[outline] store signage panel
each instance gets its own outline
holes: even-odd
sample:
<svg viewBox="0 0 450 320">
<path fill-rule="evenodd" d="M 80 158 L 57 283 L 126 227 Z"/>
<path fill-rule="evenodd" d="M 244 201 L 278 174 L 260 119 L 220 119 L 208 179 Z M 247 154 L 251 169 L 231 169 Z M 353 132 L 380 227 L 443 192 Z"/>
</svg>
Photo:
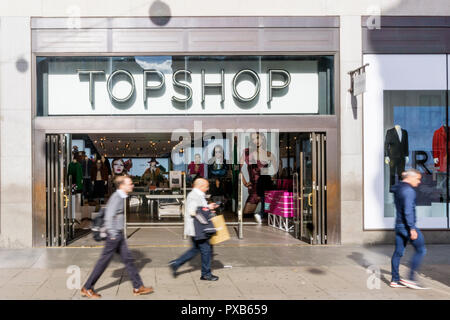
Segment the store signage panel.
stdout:
<svg viewBox="0 0 450 320">
<path fill-rule="evenodd" d="M 158 63 L 143 61 L 106 62 L 53 61 L 49 63 L 48 76 L 48 115 L 170 115 L 241 114 L 318 114 L 319 107 L 318 65 L 316 61 L 296 61 L 292 60 L 272 61 L 247 60 L 225 61 L 173 61 L 169 59 Z"/>
</svg>

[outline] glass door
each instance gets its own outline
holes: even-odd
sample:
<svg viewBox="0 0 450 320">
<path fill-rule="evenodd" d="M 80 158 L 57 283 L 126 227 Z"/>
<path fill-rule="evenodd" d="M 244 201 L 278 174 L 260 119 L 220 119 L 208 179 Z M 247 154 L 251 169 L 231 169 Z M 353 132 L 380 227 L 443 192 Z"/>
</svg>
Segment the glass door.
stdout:
<svg viewBox="0 0 450 320">
<path fill-rule="evenodd" d="M 300 239 L 311 244 L 326 244 L 326 169 L 325 165 L 326 136 L 322 133 L 307 133 L 300 136 L 300 166 L 298 194 L 300 211 L 298 215 L 300 219 Z"/>
<path fill-rule="evenodd" d="M 67 178 L 68 164 L 70 161 L 70 140 L 68 136 L 63 134 L 52 134 L 46 136 L 46 185 L 47 201 L 46 206 L 47 210 L 46 219 L 46 244 L 51 247 L 56 246 L 65 246 L 74 236 L 74 220 L 72 216 L 71 190 L 71 183 L 70 178 Z"/>
</svg>

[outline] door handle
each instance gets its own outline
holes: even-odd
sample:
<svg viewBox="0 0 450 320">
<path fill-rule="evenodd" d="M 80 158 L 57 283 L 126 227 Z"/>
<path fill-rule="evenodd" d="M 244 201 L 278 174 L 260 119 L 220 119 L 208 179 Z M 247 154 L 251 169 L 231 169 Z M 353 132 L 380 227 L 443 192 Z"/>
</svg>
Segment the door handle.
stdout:
<svg viewBox="0 0 450 320">
<path fill-rule="evenodd" d="M 68 206 L 69 198 L 65 195 L 63 195 L 64 197 L 65 202 L 64 207 L 65 208 L 69 207 Z"/>
<path fill-rule="evenodd" d="M 313 206 L 312 201 L 312 199 L 313 193 L 309 193 L 308 196 L 308 204 L 311 208 Z"/>
</svg>

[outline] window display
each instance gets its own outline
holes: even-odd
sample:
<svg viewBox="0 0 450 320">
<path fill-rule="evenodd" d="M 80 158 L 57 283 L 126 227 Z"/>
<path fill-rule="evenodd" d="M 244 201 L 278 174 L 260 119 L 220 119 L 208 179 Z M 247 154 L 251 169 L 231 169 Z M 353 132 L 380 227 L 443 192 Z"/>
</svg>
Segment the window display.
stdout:
<svg viewBox="0 0 450 320">
<path fill-rule="evenodd" d="M 384 90 L 385 99 L 384 112 L 386 134 L 385 139 L 385 154 L 387 167 L 385 173 L 385 217 L 395 217 L 395 208 L 391 191 L 392 186 L 400 180 L 401 174 L 405 169 L 414 168 L 422 172 L 422 184 L 417 190 L 417 217 L 446 217 L 447 188 L 446 165 L 447 154 L 445 146 L 447 145 L 446 131 L 442 125 L 446 121 L 445 92 L 435 91 Z M 412 162 L 408 163 L 410 154 Z"/>
<path fill-rule="evenodd" d="M 447 166 L 448 144 L 447 132 L 448 116 L 448 107 L 446 97 L 447 84 L 446 55 L 384 54 L 380 55 L 364 55 L 364 62 L 370 65 L 366 77 L 367 90 L 364 97 L 364 228 L 369 230 L 394 229 L 396 212 L 392 188 L 401 178 L 401 173 L 405 170 L 412 168 L 419 170 L 422 174 L 422 182 L 417 188 L 416 210 L 418 227 L 425 229 L 448 229 L 448 199 L 449 187 Z"/>
</svg>

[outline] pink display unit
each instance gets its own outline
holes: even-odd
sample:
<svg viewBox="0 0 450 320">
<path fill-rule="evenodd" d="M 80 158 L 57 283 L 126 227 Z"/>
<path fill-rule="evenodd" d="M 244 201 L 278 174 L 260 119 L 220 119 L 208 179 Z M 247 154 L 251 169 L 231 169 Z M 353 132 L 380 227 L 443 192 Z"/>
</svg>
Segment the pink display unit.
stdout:
<svg viewBox="0 0 450 320">
<path fill-rule="evenodd" d="M 294 217 L 295 208 L 295 204 L 293 198 L 293 193 L 282 190 L 274 190 L 265 192 L 265 210 L 268 214 L 268 222 L 270 226 L 280 229 L 284 231 L 289 232 L 292 228 L 290 218 Z"/>
</svg>

